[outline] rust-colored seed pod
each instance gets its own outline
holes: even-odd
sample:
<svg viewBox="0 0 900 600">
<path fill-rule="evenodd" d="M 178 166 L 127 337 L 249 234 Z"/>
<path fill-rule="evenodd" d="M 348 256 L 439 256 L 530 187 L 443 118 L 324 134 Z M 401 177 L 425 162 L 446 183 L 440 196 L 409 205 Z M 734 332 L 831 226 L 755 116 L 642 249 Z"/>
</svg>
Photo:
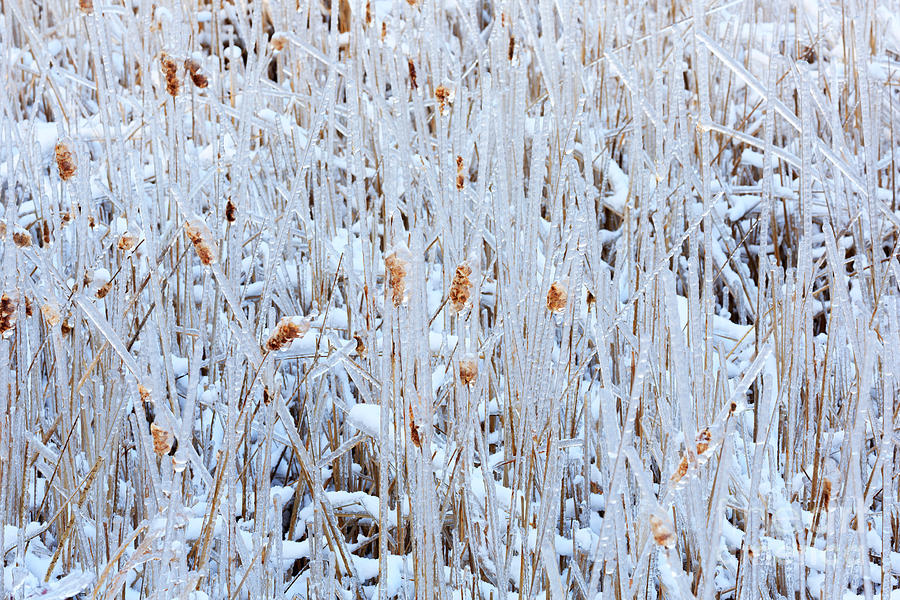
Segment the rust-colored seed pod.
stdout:
<svg viewBox="0 0 900 600">
<path fill-rule="evenodd" d="M 471 385 L 476 380 L 478 372 L 478 368 L 476 360 L 472 359 L 462 359 L 459 363 L 459 373 L 460 381 L 465 385 Z"/>
<path fill-rule="evenodd" d="M 407 300 L 406 279 L 408 268 L 408 263 L 395 252 L 394 252 L 385 257 L 385 265 L 389 275 L 389 280 L 388 284 L 391 291 L 391 296 L 394 306 L 398 307 Z"/>
<path fill-rule="evenodd" d="M 44 220 L 42 224 L 42 241 L 45 245 L 50 243 L 50 229 L 48 221 Z"/>
<path fill-rule="evenodd" d="M 367 0 L 365 7 L 365 22 L 366 26 L 370 26 L 373 22 L 374 18 L 372 13 L 371 0 Z"/>
<path fill-rule="evenodd" d="M 547 295 L 547 308 L 552 312 L 561 312 L 566 309 L 567 301 L 567 292 L 560 282 L 555 282 L 551 285 Z"/>
<path fill-rule="evenodd" d="M 32 246 L 32 238 L 29 232 L 22 230 L 13 233 L 13 241 L 17 247 L 24 248 Z"/>
<path fill-rule="evenodd" d="M 67 318 L 65 319 L 64 319 L 61 325 L 61 332 L 63 335 L 67 335 L 72 332 L 73 327 Z"/>
<path fill-rule="evenodd" d="M 310 324 L 307 319 L 303 319 L 298 323 L 291 317 L 283 317 L 278 324 L 268 339 L 265 345 L 266 349 L 270 351 L 276 351 L 283 348 L 297 338 L 303 337 L 310 328 Z"/>
<path fill-rule="evenodd" d="M 465 181 L 464 177 L 462 174 L 458 174 L 456 178 L 456 187 L 458 191 L 462 191 L 464 187 Z"/>
<path fill-rule="evenodd" d="M 283 35 L 276 35 L 271 38 L 270 43 L 271 46 L 274 51 L 279 52 L 285 48 L 287 44 L 287 38 Z"/>
<path fill-rule="evenodd" d="M 96 295 L 97 299 L 102 299 L 108 294 L 111 289 L 112 284 L 111 280 L 103 285 L 97 290 Z"/>
<path fill-rule="evenodd" d="M 446 104 L 449 99 L 450 93 L 449 89 L 443 85 L 439 85 L 435 91 L 435 96 L 439 104 L 440 113 L 443 114 L 445 110 Z"/>
<path fill-rule="evenodd" d="M 176 63 L 172 58 L 165 54 L 161 55 L 161 68 L 165 78 L 167 93 L 173 97 L 177 96 L 180 91 L 181 83 L 178 78 L 177 73 L 178 68 Z"/>
<path fill-rule="evenodd" d="M 9 338 L 13 333 L 16 323 L 16 300 L 4 292 L 0 298 L 0 337 L 5 338 Z"/>
<path fill-rule="evenodd" d="M 421 449 L 421 438 L 418 429 L 418 427 L 415 422 L 411 405 L 409 408 L 410 438 L 413 443 L 417 448 Z"/>
<path fill-rule="evenodd" d="M 215 247 L 210 239 L 211 233 L 204 223 L 198 219 L 196 219 L 185 223 L 185 229 L 188 237 L 194 246 L 202 264 L 207 265 L 211 265 L 217 261 Z"/>
<path fill-rule="evenodd" d="M 58 310 L 58 306 L 54 303 L 48 303 L 41 307 L 41 313 L 48 328 L 51 328 L 60 322 L 60 316 Z"/>
<path fill-rule="evenodd" d="M 697 439 L 696 450 L 698 456 L 706 452 L 709 447 L 712 437 L 711 433 L 709 428 L 704 428 L 698 435 Z"/>
<path fill-rule="evenodd" d="M 655 543 L 661 547 L 669 549 L 674 547 L 677 540 L 675 534 L 665 520 L 656 515 L 651 515 L 649 521 L 652 535 Z"/>
<path fill-rule="evenodd" d="M 167 454 L 173 449 L 174 436 L 172 433 L 153 423 L 150 426 L 153 442 L 154 451 L 159 457 Z"/>
<path fill-rule="evenodd" d="M 408 69 L 410 81 L 411 85 L 414 90 L 418 88 L 417 82 L 416 69 L 414 64 L 412 60 L 408 58 Z"/>
<path fill-rule="evenodd" d="M 94 8 L 93 4 L 93 0 L 79 0 L 78 4 L 81 11 L 85 14 L 89 14 L 93 13 Z"/>
<path fill-rule="evenodd" d="M 509 39 L 508 50 L 508 60 L 512 61 L 514 57 L 515 43 L 515 38 L 511 35 Z"/>
<path fill-rule="evenodd" d="M 75 174 L 77 166 L 72 152 L 65 143 L 60 142 L 55 145 L 55 157 L 60 177 L 63 181 L 67 181 L 72 178 Z"/>
<path fill-rule="evenodd" d="M 457 155 L 456 159 L 456 163 L 457 173 L 460 174 L 462 173 L 464 165 L 464 162 L 462 156 L 458 155 Z"/>
<path fill-rule="evenodd" d="M 237 211 L 236 205 L 230 197 L 226 204 L 225 213 L 226 221 L 230 223 L 234 223 L 236 219 Z"/>
<path fill-rule="evenodd" d="M 471 284 L 469 277 L 473 271 L 467 264 L 463 263 L 457 267 L 450 289 L 449 296 L 449 300 L 451 304 L 451 308 L 457 312 L 461 311 L 469 304 Z"/>
<path fill-rule="evenodd" d="M 119 239 L 117 245 L 118 249 L 125 252 L 129 251 L 135 247 L 137 243 L 137 238 L 134 236 L 126 232 Z"/>
</svg>

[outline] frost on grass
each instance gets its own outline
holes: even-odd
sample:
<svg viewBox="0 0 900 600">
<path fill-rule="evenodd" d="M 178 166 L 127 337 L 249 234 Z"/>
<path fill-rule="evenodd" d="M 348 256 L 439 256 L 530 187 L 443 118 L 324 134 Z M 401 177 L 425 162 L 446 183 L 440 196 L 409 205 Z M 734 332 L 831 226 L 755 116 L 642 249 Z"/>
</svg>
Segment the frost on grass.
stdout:
<svg viewBox="0 0 900 600">
<path fill-rule="evenodd" d="M 897 367 L 900 327 L 898 169 L 900 110 L 900 2 L 685 2 L 345 0 L 303 3 L 298 11 L 277 2 L 13 2 L 0 7 L 0 415 L 0 598 L 524 598 L 896 598 L 900 583 Z"/>
</svg>

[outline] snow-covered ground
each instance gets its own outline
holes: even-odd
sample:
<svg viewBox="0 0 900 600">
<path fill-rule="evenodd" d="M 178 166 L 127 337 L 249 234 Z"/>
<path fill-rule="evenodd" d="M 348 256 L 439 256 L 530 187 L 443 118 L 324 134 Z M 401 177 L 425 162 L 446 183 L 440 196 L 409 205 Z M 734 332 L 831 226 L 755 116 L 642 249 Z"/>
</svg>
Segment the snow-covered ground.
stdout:
<svg viewBox="0 0 900 600">
<path fill-rule="evenodd" d="M 585 0 L 183 0 L 12 0 L 0 4 L 0 410 L 0 599 L 63 598 L 306 599 L 900 599 L 899 387 L 900 368 L 900 2 L 739 0 L 640 2 Z"/>
</svg>

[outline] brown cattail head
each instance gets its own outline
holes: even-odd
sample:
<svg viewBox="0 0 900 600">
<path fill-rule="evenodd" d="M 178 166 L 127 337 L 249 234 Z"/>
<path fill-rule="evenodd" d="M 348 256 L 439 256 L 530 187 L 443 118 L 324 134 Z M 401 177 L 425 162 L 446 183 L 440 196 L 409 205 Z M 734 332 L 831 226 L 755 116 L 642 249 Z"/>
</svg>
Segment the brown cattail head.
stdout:
<svg viewBox="0 0 900 600">
<path fill-rule="evenodd" d="M 415 422 L 412 406 L 409 406 L 409 416 L 410 438 L 413 443 L 417 448 L 421 448 L 421 438 L 418 429 L 418 427 Z"/>
<path fill-rule="evenodd" d="M 185 222 L 185 230 L 188 237 L 194 246 L 202 264 L 209 265 L 213 264 L 217 262 L 216 250 L 215 245 L 212 240 L 212 234 L 204 222 L 198 218 Z"/>
<path fill-rule="evenodd" d="M 471 288 L 472 284 L 469 278 L 472 272 L 472 268 L 463 262 L 457 268 L 449 292 L 449 299 L 452 309 L 457 312 L 460 312 L 467 307 L 470 303 Z"/>
<path fill-rule="evenodd" d="M 447 87 L 443 85 L 439 85 L 435 90 L 435 96 L 438 102 L 441 115 L 444 114 L 446 105 L 450 98 L 450 91 Z"/>
<path fill-rule="evenodd" d="M 29 232 L 23 229 L 18 230 L 13 232 L 12 238 L 14 243 L 17 247 L 22 248 L 30 247 L 32 244 L 32 238 Z"/>
<path fill-rule="evenodd" d="M 473 358 L 467 358 L 459 360 L 459 375 L 461 383 L 465 385 L 470 385 L 477 379 L 478 369 L 477 361 Z"/>
<path fill-rule="evenodd" d="M 208 78 L 202 73 L 200 63 L 190 57 L 184 61 L 184 68 L 188 73 L 191 80 L 194 85 L 199 88 L 206 88 L 208 85 Z"/>
<path fill-rule="evenodd" d="M 414 64 L 412 60 L 408 58 L 408 69 L 410 81 L 411 85 L 414 90 L 418 88 L 417 82 L 416 69 Z"/>
<path fill-rule="evenodd" d="M 178 77 L 178 66 L 174 59 L 164 53 L 160 59 L 162 72 L 165 78 L 167 93 L 173 97 L 177 96 L 180 91 L 181 83 Z"/>
<path fill-rule="evenodd" d="M 566 290 L 560 282 L 555 282 L 551 285 L 547 295 L 547 307 L 550 312 L 561 312 L 566 309 L 568 295 Z"/>
<path fill-rule="evenodd" d="M 371 4 L 371 0 L 366 0 L 365 11 L 365 22 L 366 26 L 370 26 L 374 19 Z"/>
<path fill-rule="evenodd" d="M 41 313 L 48 328 L 56 327 L 60 320 L 60 316 L 58 306 L 54 303 L 51 302 L 41 307 Z"/>
<path fill-rule="evenodd" d="M 159 456 L 169 454 L 173 447 L 174 439 L 174 435 L 170 432 L 159 426 L 153 423 L 150 426 L 153 442 L 153 448 L 155 453 Z"/>
<path fill-rule="evenodd" d="M 353 336 L 356 343 L 355 352 L 356 350 L 357 355 L 361 356 L 366 352 L 366 347 L 363 339 L 361 335 L 357 334 Z"/>
<path fill-rule="evenodd" d="M 16 314 L 17 304 L 14 293 L 12 297 L 4 292 L 0 298 L 0 337 L 5 339 L 11 337 L 14 331 L 17 317 Z"/>
<path fill-rule="evenodd" d="M 68 335 L 73 329 L 72 325 L 66 317 L 63 321 L 60 327 L 60 330 L 63 335 Z"/>
<path fill-rule="evenodd" d="M 93 13 L 94 8 L 93 4 L 93 0 L 79 0 L 78 4 L 81 11 L 85 14 L 89 14 Z"/>
<path fill-rule="evenodd" d="M 696 450 L 697 456 L 704 454 L 709 448 L 712 437 L 711 431 L 707 428 L 702 429 L 697 436 Z"/>
<path fill-rule="evenodd" d="M 72 152 L 66 143 L 60 142 L 55 145 L 55 157 L 60 177 L 63 181 L 67 181 L 74 176 L 77 168 L 75 159 Z"/>
<path fill-rule="evenodd" d="M 275 33 L 270 40 L 270 44 L 272 48 L 275 52 L 279 52 L 283 51 L 287 44 L 287 37 L 284 35 L 279 33 Z"/>
<path fill-rule="evenodd" d="M 233 200 L 229 198 L 226 203 L 225 212 L 226 221 L 229 223 L 234 223 L 236 219 L 237 213 L 237 209 L 236 205 Z"/>
<path fill-rule="evenodd" d="M 310 323 L 308 319 L 296 317 L 283 317 L 278 324 L 266 342 L 265 348 L 270 351 L 276 351 L 281 349 L 296 339 L 304 336 L 310 327 Z"/>
<path fill-rule="evenodd" d="M 511 35 L 509 39 L 508 50 L 508 60 L 512 61 L 514 57 L 515 43 L 515 38 Z"/>
<path fill-rule="evenodd" d="M 670 523 L 665 519 L 653 513 L 649 519 L 651 533 L 656 544 L 664 548 L 669 549 L 674 547 L 677 540 Z"/>
<path fill-rule="evenodd" d="M 109 292 L 111 290 L 112 282 L 113 281 L 109 281 L 99 287 L 96 293 L 96 298 L 100 299 L 104 298 Z"/>
<path fill-rule="evenodd" d="M 126 231 L 119 239 L 117 245 L 118 249 L 124 252 L 130 251 L 137 245 L 138 239 L 135 235 L 133 235 Z"/>
<path fill-rule="evenodd" d="M 820 501 L 821 510 L 827 511 L 831 500 L 832 484 L 829 479 L 824 479 L 822 484 L 821 503 Z"/>
<path fill-rule="evenodd" d="M 389 279 L 388 284 L 391 294 L 392 302 L 396 308 L 408 300 L 408 294 L 406 282 L 409 267 L 408 252 L 404 250 L 393 251 L 385 257 L 385 264 Z"/>
</svg>

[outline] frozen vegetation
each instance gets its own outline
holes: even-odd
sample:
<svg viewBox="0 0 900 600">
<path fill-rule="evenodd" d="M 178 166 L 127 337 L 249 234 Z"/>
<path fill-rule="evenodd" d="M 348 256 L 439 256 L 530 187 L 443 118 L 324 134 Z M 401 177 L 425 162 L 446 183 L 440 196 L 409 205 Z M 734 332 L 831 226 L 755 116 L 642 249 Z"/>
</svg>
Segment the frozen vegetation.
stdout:
<svg viewBox="0 0 900 600">
<path fill-rule="evenodd" d="M 4 0 L 0 2 L 0 540 L 0 599 L 582 599 L 900 599 L 900 255 L 900 1 L 350 0 Z"/>
</svg>

